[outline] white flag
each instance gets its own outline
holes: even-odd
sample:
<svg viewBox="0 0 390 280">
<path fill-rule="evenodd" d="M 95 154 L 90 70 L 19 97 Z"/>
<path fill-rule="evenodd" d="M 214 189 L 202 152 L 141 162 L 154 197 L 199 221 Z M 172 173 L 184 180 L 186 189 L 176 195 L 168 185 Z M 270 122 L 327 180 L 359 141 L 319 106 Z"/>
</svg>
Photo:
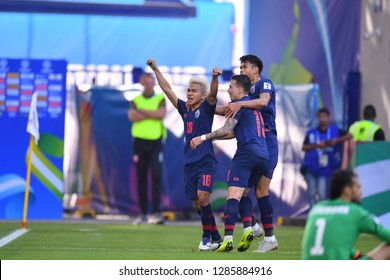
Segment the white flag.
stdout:
<svg viewBox="0 0 390 280">
<path fill-rule="evenodd" d="M 35 92 L 32 96 L 32 98 L 30 108 L 28 121 L 27 128 L 27 132 L 28 132 L 34 136 L 35 142 L 37 145 L 40 136 L 39 133 L 39 126 L 37 110 L 37 93 Z"/>
</svg>

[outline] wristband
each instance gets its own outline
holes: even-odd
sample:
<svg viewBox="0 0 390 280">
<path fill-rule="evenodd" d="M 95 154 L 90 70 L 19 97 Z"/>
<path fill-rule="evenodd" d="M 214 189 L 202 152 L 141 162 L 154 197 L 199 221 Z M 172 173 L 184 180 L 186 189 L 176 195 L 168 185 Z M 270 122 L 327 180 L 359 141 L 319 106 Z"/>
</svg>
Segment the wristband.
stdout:
<svg viewBox="0 0 390 280">
<path fill-rule="evenodd" d="M 205 141 L 206 139 L 206 135 L 202 135 L 201 138 L 202 141 Z"/>
</svg>

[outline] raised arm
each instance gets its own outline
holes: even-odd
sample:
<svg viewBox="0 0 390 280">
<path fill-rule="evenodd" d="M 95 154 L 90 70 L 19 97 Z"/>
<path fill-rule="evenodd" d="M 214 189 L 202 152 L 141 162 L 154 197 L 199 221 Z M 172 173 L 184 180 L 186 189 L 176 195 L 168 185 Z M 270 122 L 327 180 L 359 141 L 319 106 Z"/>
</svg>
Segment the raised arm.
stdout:
<svg viewBox="0 0 390 280">
<path fill-rule="evenodd" d="M 191 140 L 190 145 L 192 149 L 196 149 L 196 147 L 200 145 L 203 141 L 209 140 L 222 139 L 229 139 L 231 138 L 228 138 L 235 134 L 233 130 L 236 125 L 238 122 L 237 120 L 233 118 L 228 118 L 230 119 L 227 119 L 223 127 L 220 128 L 210 133 L 195 137 Z"/>
<path fill-rule="evenodd" d="M 271 98 L 271 96 L 268 92 L 265 92 L 261 93 L 259 98 L 251 100 L 237 102 L 228 104 L 225 111 L 225 115 L 227 118 L 231 118 L 235 116 L 238 111 L 242 108 L 246 108 L 259 109 L 268 106 L 268 104 Z"/>
<path fill-rule="evenodd" d="M 216 107 L 215 114 L 218 115 L 223 116 L 225 115 L 226 105 L 217 105 Z"/>
<path fill-rule="evenodd" d="M 177 108 L 178 104 L 178 99 L 176 95 L 173 91 L 170 84 L 168 82 L 164 77 L 158 68 L 154 59 L 150 59 L 147 61 L 147 65 L 153 70 L 155 74 L 159 85 L 164 92 L 175 108 Z"/>
<path fill-rule="evenodd" d="M 208 101 L 210 105 L 215 105 L 217 101 L 216 95 L 217 96 L 219 82 L 218 79 L 219 75 L 223 74 L 222 73 L 222 70 L 219 68 L 213 68 L 212 73 L 212 79 L 210 87 L 210 91 L 208 95 L 207 96 L 207 101 Z"/>
</svg>

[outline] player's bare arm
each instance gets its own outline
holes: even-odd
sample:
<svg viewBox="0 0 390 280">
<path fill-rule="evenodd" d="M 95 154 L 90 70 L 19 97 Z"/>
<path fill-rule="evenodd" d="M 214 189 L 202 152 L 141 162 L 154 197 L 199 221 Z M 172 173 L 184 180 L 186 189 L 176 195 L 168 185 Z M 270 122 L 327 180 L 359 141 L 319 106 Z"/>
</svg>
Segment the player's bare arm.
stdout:
<svg viewBox="0 0 390 280">
<path fill-rule="evenodd" d="M 222 70 L 219 68 L 213 68 L 212 71 L 212 80 L 210 86 L 210 91 L 208 95 L 207 96 L 207 101 L 208 101 L 210 105 L 215 105 L 217 101 L 216 95 L 217 97 L 218 87 L 219 83 L 218 78 L 222 73 Z"/>
<path fill-rule="evenodd" d="M 225 117 L 228 118 L 233 118 L 236 114 L 241 108 L 246 108 L 259 109 L 265 107 L 267 107 L 270 100 L 271 100 L 271 96 L 268 92 L 264 92 L 262 93 L 261 93 L 259 98 L 251 100 L 246 101 L 242 101 L 228 104 L 225 111 Z"/>
<path fill-rule="evenodd" d="M 229 135 L 233 133 L 234 135 L 234 131 L 233 130 L 236 125 L 239 122 L 235 119 L 227 119 L 223 127 L 220 128 L 208 134 L 206 134 L 206 140 L 211 140 L 216 139 Z"/>
<path fill-rule="evenodd" d="M 233 130 L 236 125 L 239 122 L 235 119 L 229 118 L 231 119 L 227 119 L 223 127 L 220 128 L 210 133 L 195 137 L 191 140 L 190 145 L 192 149 L 196 149 L 196 147 L 200 145 L 203 141 L 208 140 L 212 140 L 222 138 L 234 134 Z"/>
<path fill-rule="evenodd" d="M 235 138 L 235 135 L 233 131 L 231 134 L 225 135 L 225 136 L 213 139 L 212 140 L 212 141 L 219 140 L 229 140 Z"/>
<path fill-rule="evenodd" d="M 176 95 L 173 91 L 171 86 L 168 82 L 164 77 L 157 66 L 156 61 L 153 59 L 149 59 L 148 61 L 147 59 L 147 64 L 154 72 L 158 81 L 159 85 L 168 98 L 176 109 L 177 109 L 178 103 L 178 99 Z"/>
<path fill-rule="evenodd" d="M 226 105 L 220 106 L 222 105 L 217 105 L 216 107 L 215 114 L 218 115 L 223 116 L 225 115 Z"/>
</svg>

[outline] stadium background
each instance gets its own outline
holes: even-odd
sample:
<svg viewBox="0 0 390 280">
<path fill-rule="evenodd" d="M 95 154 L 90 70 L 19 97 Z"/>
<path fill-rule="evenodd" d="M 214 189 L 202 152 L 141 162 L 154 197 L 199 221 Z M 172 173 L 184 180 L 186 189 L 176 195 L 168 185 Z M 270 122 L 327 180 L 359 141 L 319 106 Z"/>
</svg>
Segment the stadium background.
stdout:
<svg viewBox="0 0 390 280">
<path fill-rule="evenodd" d="M 184 94 L 183 88 L 191 75 L 204 75 L 210 79 L 210 68 L 218 66 L 226 72 L 219 93 L 220 102 L 226 102 L 226 81 L 231 73 L 237 72 L 238 58 L 245 53 L 255 53 L 264 60 L 265 66 L 263 73 L 278 85 L 278 106 L 277 117 L 280 146 L 279 164 L 271 187 L 276 216 L 305 216 L 307 208 L 305 193 L 306 186 L 298 170 L 302 156 L 300 149 L 305 131 L 315 123 L 315 110 L 323 105 L 330 109 L 335 122 L 344 128 L 359 117 L 362 107 L 368 103 L 374 104 L 378 111 L 377 122 L 383 126 L 386 135 L 390 135 L 390 118 L 388 111 L 390 100 L 388 73 L 390 60 L 389 38 L 390 4 L 383 0 L 339 1 L 334 0 L 258 1 L 184 1 L 189 4 L 189 16 L 165 14 L 126 16 L 119 14 L 104 15 L 90 11 L 87 16 L 74 11 L 69 14 L 33 12 L 21 12 L 7 8 L 7 1 L 0 2 L 0 55 L 3 69 L 9 59 L 32 62 L 36 60 L 51 61 L 53 65 L 59 60 L 67 61 L 67 83 L 61 118 L 54 121 L 49 115 L 39 121 L 47 122 L 46 132 L 54 133 L 64 149 L 62 154 L 55 156 L 40 143 L 38 148 L 63 171 L 63 184 L 53 193 L 38 175 L 33 175 L 31 184 L 35 192 L 29 206 L 29 218 L 61 219 L 63 210 L 90 209 L 99 213 L 137 215 L 134 171 L 131 147 L 130 124 L 126 115 L 129 102 L 140 90 L 137 80 L 141 71 L 146 71 L 145 62 L 150 57 L 155 58 L 180 94 Z M 172 107 L 168 107 L 168 115 L 165 121 L 169 131 L 166 147 L 164 177 L 163 210 L 177 212 L 191 210 L 191 202 L 183 200 L 181 167 L 182 128 L 180 119 Z M 25 176 L 25 152 L 28 146 L 28 137 L 25 132 L 26 115 L 20 114 L 10 116 L 7 112 L 5 92 L 0 97 L 3 112 L 0 116 L 0 126 L 8 135 L 1 145 L 0 186 L 5 187 L 10 172 L 7 167 L 16 164 L 19 179 Z M 216 207 L 223 205 L 226 170 L 235 147 L 234 141 L 215 146 L 220 165 L 214 198 Z M 8 192 L 1 192 L 2 206 L 1 213 L 4 218 L 21 217 L 23 183 L 11 194 L 18 197 L 11 200 Z M 165 5 L 170 1 L 117 1 L 111 3 L 143 5 Z M 383 188 L 381 192 L 388 193 L 390 181 L 378 173 Z M 214 126 L 219 127 L 223 120 L 216 118 Z M 52 132 L 59 127 L 64 127 L 62 133 Z M 64 201 L 57 193 L 64 193 Z"/>
</svg>

